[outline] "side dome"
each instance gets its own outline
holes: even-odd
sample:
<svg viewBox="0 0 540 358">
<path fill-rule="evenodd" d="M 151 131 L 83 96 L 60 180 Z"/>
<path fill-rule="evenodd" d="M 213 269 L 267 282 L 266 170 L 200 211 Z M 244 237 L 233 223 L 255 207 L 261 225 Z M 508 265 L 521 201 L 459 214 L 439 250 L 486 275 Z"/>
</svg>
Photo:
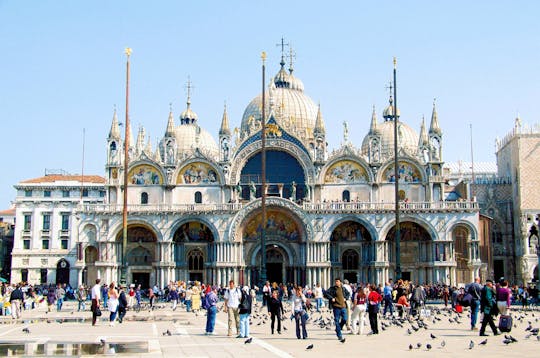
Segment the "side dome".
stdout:
<svg viewBox="0 0 540 358">
<path fill-rule="evenodd" d="M 198 147 L 201 152 L 211 155 L 210 156 L 216 159 L 219 155 L 219 148 L 215 140 L 210 133 L 195 123 L 185 124 L 175 127 L 175 135 L 178 153 L 193 153 Z"/>
<path fill-rule="evenodd" d="M 403 150 L 411 155 L 415 155 L 417 152 L 419 137 L 415 130 L 403 122 L 398 121 L 398 148 Z M 377 124 L 377 128 L 380 132 L 381 146 L 381 154 L 385 157 L 393 157 L 394 153 L 394 121 L 385 121 Z M 366 135 L 362 143 L 362 155 L 369 155 L 369 143 L 370 135 Z"/>
<path fill-rule="evenodd" d="M 265 110 L 267 115 L 272 111 L 278 124 L 290 133 L 296 136 L 306 144 L 313 139 L 313 130 L 315 126 L 318 109 L 318 107 L 312 99 L 304 93 L 304 87 L 302 81 L 295 77 L 286 73 L 282 68 L 277 76 L 271 81 L 269 90 L 265 91 L 266 101 L 266 106 Z M 258 95 L 249 103 L 244 112 L 241 124 L 241 138 L 242 140 L 259 130 L 261 127 L 262 96 Z"/>
</svg>

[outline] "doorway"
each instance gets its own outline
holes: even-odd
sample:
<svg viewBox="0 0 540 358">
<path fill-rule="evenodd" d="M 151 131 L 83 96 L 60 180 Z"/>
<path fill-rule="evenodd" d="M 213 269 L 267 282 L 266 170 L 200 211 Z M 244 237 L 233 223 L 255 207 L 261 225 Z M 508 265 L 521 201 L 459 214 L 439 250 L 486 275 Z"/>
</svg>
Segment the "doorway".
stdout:
<svg viewBox="0 0 540 358">
<path fill-rule="evenodd" d="M 70 282 L 70 266 L 68 262 L 63 259 L 58 262 L 57 266 L 56 277 L 56 283 L 67 284 L 71 283 Z"/>
<path fill-rule="evenodd" d="M 407 281 L 411 281 L 411 272 L 407 271 L 403 272 L 402 273 L 402 277 L 401 277 L 402 279 Z"/>
<path fill-rule="evenodd" d="M 282 273 L 283 271 L 283 265 L 284 264 L 280 263 L 271 262 L 266 264 L 267 278 L 267 280 L 271 283 L 275 282 L 279 284 L 284 282 L 283 281 Z"/>
<path fill-rule="evenodd" d="M 356 272 L 345 272 L 344 275 L 344 279 L 347 279 L 351 284 L 353 283 L 357 283 L 358 281 L 358 277 Z"/>
<path fill-rule="evenodd" d="M 150 284 L 150 273 L 148 272 L 133 272 L 132 275 L 132 282 L 136 287 L 140 284 L 142 289 L 146 289 L 149 288 Z"/>
</svg>

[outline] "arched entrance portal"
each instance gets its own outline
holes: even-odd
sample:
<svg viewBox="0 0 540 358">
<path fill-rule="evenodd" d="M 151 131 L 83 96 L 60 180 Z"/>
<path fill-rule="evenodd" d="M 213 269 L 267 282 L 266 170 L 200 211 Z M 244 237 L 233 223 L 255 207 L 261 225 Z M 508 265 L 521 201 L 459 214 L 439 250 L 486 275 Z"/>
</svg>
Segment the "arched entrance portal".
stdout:
<svg viewBox="0 0 540 358">
<path fill-rule="evenodd" d="M 471 282 L 473 274 L 470 265 L 469 267 L 468 242 L 470 236 L 470 232 L 467 228 L 462 226 L 459 226 L 454 229 L 452 233 L 454 245 L 455 259 L 457 264 L 456 271 L 456 282 L 461 284 L 465 284 Z"/>
<path fill-rule="evenodd" d="M 273 243 L 268 245 L 266 251 L 266 267 L 267 281 L 279 284 L 281 283 L 294 282 L 294 274 L 290 266 L 290 262 L 287 252 L 277 244 Z M 255 264 L 252 270 L 252 283 L 258 283 L 260 280 L 259 274 L 261 263 L 260 246 L 255 259 Z"/>
<path fill-rule="evenodd" d="M 127 235 L 128 243 L 126 251 L 127 255 L 126 259 L 128 267 L 127 277 L 129 283 L 140 284 L 142 288 L 147 288 L 158 282 L 158 279 L 154 264 L 159 258 L 157 251 L 157 238 L 154 232 L 145 226 L 136 224 L 128 226 Z M 117 236 L 117 242 L 122 242 L 122 233 L 121 230 Z"/>
<path fill-rule="evenodd" d="M 175 232 L 173 238 L 174 245 L 175 275 L 177 280 L 204 282 L 211 279 L 210 275 L 206 272 L 214 258 L 211 255 L 212 251 L 210 247 L 214 242 L 214 236 L 211 229 L 205 224 L 199 221 L 190 221 L 181 225 Z"/>
<path fill-rule="evenodd" d="M 402 279 L 412 281 L 419 283 L 436 282 L 434 280 L 432 263 L 434 256 L 431 237 L 425 228 L 414 222 L 407 221 L 400 223 L 400 243 Z M 393 227 L 386 236 L 388 243 L 388 260 L 395 269 L 395 227 Z"/>
<path fill-rule="evenodd" d="M 333 270 L 333 277 L 342 277 L 352 283 L 363 282 L 374 282 L 373 263 L 375 255 L 375 247 L 371 235 L 365 226 L 355 221 L 349 220 L 341 223 L 333 230 L 330 238 L 331 244 L 331 258 Z"/>
<path fill-rule="evenodd" d="M 57 264 L 56 277 L 56 283 L 65 284 L 66 284 L 70 283 L 69 278 L 70 280 L 70 267 L 69 263 L 64 259 L 60 259 Z"/>
</svg>

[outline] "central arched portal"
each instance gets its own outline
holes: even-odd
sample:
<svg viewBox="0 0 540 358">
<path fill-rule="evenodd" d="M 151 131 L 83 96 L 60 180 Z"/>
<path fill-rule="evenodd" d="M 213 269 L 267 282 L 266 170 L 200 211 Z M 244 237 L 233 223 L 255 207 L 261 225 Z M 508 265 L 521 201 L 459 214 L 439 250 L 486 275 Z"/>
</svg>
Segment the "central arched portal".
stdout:
<svg viewBox="0 0 540 358">
<path fill-rule="evenodd" d="M 271 205 L 267 210 L 265 230 L 266 244 L 265 249 L 267 281 L 281 283 L 299 283 L 304 281 L 305 265 L 299 261 L 301 246 L 305 233 L 304 225 L 296 215 L 284 208 Z M 246 256 L 250 258 L 248 262 L 247 272 L 249 276 L 247 281 L 253 284 L 260 284 L 262 267 L 261 252 L 262 218 L 262 211 L 258 209 L 248 216 L 241 228 L 241 236 L 243 240 Z"/>
<path fill-rule="evenodd" d="M 127 237 L 126 260 L 128 268 L 127 277 L 130 282 L 136 285 L 141 285 L 142 288 L 148 288 L 152 285 L 157 284 L 158 280 L 157 274 L 154 265 L 159 260 L 159 256 L 157 248 L 157 238 L 155 233 L 146 226 L 136 224 L 134 225 L 129 225 L 127 231 Z M 121 251 L 122 239 L 122 231 L 120 231 L 116 238 Z"/>
<path fill-rule="evenodd" d="M 193 220 L 184 223 L 178 227 L 173 236 L 175 268 L 175 276 L 178 280 L 203 282 L 211 279 L 209 268 L 213 260 L 211 247 L 214 242 L 214 235 L 210 227 L 201 221 Z"/>
</svg>

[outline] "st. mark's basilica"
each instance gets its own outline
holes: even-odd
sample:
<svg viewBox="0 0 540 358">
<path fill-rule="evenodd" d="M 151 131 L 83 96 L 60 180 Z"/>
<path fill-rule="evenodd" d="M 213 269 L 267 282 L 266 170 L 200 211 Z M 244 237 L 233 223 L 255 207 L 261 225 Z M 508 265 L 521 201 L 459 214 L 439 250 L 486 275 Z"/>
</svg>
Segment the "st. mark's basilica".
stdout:
<svg viewBox="0 0 540 358">
<path fill-rule="evenodd" d="M 266 224 L 261 219 L 262 93 L 255 96 L 247 105 L 238 128 L 233 128 L 225 107 L 217 140 L 204 128 L 211 120 L 197 117 L 196 101 L 188 90 L 186 109 L 176 118 L 172 111 L 163 122 L 163 135 L 156 147 L 152 146 L 143 127 L 129 142 L 129 171 L 124 172 L 124 141 L 115 111 L 108 136 L 105 180 L 94 187 L 102 194 L 93 202 L 87 201 L 70 209 L 69 241 L 60 253 L 62 266 L 70 284 L 88 283 L 99 277 L 108 282 L 119 280 L 122 267 L 123 222 L 122 218 L 124 174 L 128 176 L 127 281 L 147 286 L 157 284 L 162 287 L 172 280 L 201 281 L 225 285 L 230 278 L 242 284 L 259 282 L 261 269 L 261 254 L 266 255 L 266 268 L 269 281 L 329 285 L 334 277 L 342 277 L 354 282 L 380 282 L 395 277 L 395 181 L 399 181 L 402 277 L 417 282 L 465 283 L 488 272 L 487 263 L 481 259 L 482 245 L 480 208 L 474 199 L 446 200 L 447 182 L 443 172 L 445 142 L 434 102 L 430 120 L 415 131 L 394 110 L 391 95 L 386 108 L 365 110 L 369 130 L 360 142 L 349 136 L 347 123 L 325 122 L 321 108 L 304 92 L 304 84 L 282 58 L 280 66 L 265 86 L 266 210 Z M 21 269 L 39 282 L 39 261 L 33 269 L 32 258 L 21 264 L 27 254 L 21 244 L 15 243 L 13 276 L 19 277 Z M 329 124 L 343 128 L 343 141 L 332 149 L 327 142 L 326 128 Z M 394 170 L 394 120 L 398 120 L 398 171 Z M 260 238 L 263 225 L 266 231 L 266 246 L 262 247 Z M 23 200 L 25 187 L 22 181 L 17 187 Z M 28 248 L 39 248 L 39 244 L 30 242 Z"/>
</svg>

